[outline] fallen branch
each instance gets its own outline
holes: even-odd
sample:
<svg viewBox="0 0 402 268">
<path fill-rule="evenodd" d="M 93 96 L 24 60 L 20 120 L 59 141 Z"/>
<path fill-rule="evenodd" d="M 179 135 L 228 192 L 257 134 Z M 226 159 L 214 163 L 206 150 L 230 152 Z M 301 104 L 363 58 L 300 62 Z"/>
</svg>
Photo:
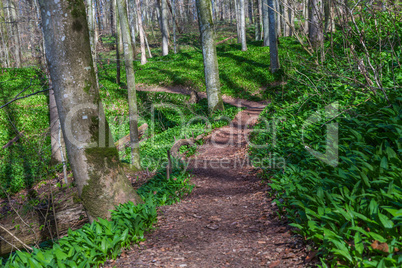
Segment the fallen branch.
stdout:
<svg viewBox="0 0 402 268">
<path fill-rule="evenodd" d="M 22 136 L 24 131 L 21 132 L 15 137 L 2 147 L 2 149 L 8 148 L 9 147 L 14 143 L 18 141 L 21 136 Z"/>
<path fill-rule="evenodd" d="M 180 139 L 176 141 L 175 142 L 172 147 L 170 151 L 173 157 L 178 158 L 182 158 L 182 157 L 179 152 L 180 148 L 183 146 L 188 145 L 192 146 L 195 145 L 195 142 L 204 138 L 205 134 L 201 134 L 195 138 L 190 138 Z"/>
<path fill-rule="evenodd" d="M 33 251 L 32 247 L 31 247 L 27 245 L 22 241 L 14 235 L 0 224 L 0 228 L 6 232 L 13 238 L 20 243 L 21 243 L 22 246 L 26 249 L 30 251 Z M 2 239 L 5 241 L 7 241 L 4 238 Z M 8 244 L 10 244 L 9 241 Z"/>
<path fill-rule="evenodd" d="M 115 142 L 115 145 L 118 149 L 120 151 L 129 146 L 130 142 L 130 134 L 127 135 Z M 139 134 L 139 138 L 145 134 L 145 132 L 148 128 L 148 124 L 146 123 L 145 123 L 139 127 L 138 130 Z"/>
<path fill-rule="evenodd" d="M 229 37 L 216 43 L 216 45 L 220 44 L 232 39 L 236 38 L 236 36 L 233 36 Z"/>
</svg>

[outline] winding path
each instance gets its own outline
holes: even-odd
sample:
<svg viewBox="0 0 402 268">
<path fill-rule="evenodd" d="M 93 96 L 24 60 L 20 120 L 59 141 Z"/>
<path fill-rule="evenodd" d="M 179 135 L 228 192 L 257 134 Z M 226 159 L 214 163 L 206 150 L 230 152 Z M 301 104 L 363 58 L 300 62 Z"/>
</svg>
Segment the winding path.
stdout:
<svg viewBox="0 0 402 268">
<path fill-rule="evenodd" d="M 290 227 L 279 221 L 276 213 L 278 208 L 267 196 L 269 189 L 257 176 L 257 171 L 247 164 L 247 138 L 265 104 L 227 97 L 222 100 L 236 106 L 248 108 L 238 113 L 230 125 L 214 130 L 207 138 L 205 143 L 197 149 L 198 153 L 189 160 L 193 175 L 192 182 L 195 186 L 193 193 L 177 204 L 159 208 L 157 229 L 146 235 L 146 241 L 126 252 L 118 260 L 106 262 L 105 267 L 212 267 L 305 267 L 304 261 L 306 253 L 302 242 L 289 231 Z M 144 91 L 159 91 L 182 94 L 190 94 L 183 88 L 174 88 L 150 87 L 140 89 Z"/>
</svg>

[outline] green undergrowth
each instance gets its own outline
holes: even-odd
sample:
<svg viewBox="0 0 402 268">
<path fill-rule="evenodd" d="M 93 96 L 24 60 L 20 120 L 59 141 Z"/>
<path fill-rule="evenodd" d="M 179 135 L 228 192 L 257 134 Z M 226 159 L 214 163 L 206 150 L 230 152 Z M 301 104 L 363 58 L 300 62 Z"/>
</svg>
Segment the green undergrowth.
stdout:
<svg viewBox="0 0 402 268">
<path fill-rule="evenodd" d="M 164 171 L 158 173 L 149 181 L 140 187 L 137 192 L 144 199 L 144 204 L 135 205 L 131 202 L 119 205 L 112 213 L 111 220 L 98 219 L 91 224 L 86 224 L 80 229 L 74 231 L 69 230 L 67 236 L 62 238 L 55 243 L 51 249 L 36 249 L 31 253 L 18 251 L 9 258 L 4 267 L 89 267 L 100 266 L 108 259 L 115 259 L 120 255 L 123 248 L 127 248 L 133 243 L 138 243 L 145 240 L 144 233 L 152 230 L 153 226 L 157 219 L 157 206 L 170 205 L 180 201 L 183 196 L 190 193 L 193 187 L 189 182 L 190 175 L 180 168 L 176 168 L 172 173 L 168 181 Z"/>
<path fill-rule="evenodd" d="M 241 51 L 241 45 L 229 42 L 217 45 L 219 71 L 222 93 L 230 96 L 257 101 L 261 99 L 261 92 L 270 84 L 276 80 L 275 76 L 270 73 L 269 68 L 269 47 L 262 47 L 262 42 L 258 41 L 253 41 L 248 43 L 248 49 L 245 53 Z M 135 60 L 136 82 L 141 84 L 167 86 L 185 86 L 200 91 L 205 91 L 205 83 L 202 51 L 197 47 L 190 49 L 183 49 L 177 54 L 170 53 L 169 55 L 150 58 L 147 64 L 142 65 Z M 111 60 L 109 65 L 104 64 L 99 69 L 100 74 L 104 80 L 115 81 L 116 73 L 116 66 L 115 61 Z M 122 82 L 125 83 L 125 72 L 124 67 L 121 68 L 122 78 Z M 110 57 L 114 54 L 103 54 L 102 58 Z"/>
<path fill-rule="evenodd" d="M 0 194 L 1 195 L 5 194 L 2 190 L 12 193 L 16 192 L 23 188 L 28 188 L 44 177 L 50 172 L 54 172 L 54 167 L 49 166 L 51 153 L 50 138 L 48 134 L 49 122 L 49 114 L 47 105 L 48 101 L 47 92 L 18 100 L 0 109 Z M 2 69 L 0 75 L 0 107 L 16 97 L 21 97 L 47 88 L 47 82 L 39 70 L 31 68 L 23 69 Z M 18 136 L 18 141 L 11 143 Z M 5 148 L 1 148 L 7 144 L 10 145 Z M 18 135 L 21 131 L 22 135 Z"/>
<path fill-rule="evenodd" d="M 141 164 L 144 169 L 154 170 L 167 164 L 167 150 L 170 149 L 176 140 L 208 133 L 212 130 L 229 124 L 234 117 L 241 109 L 225 103 L 225 111 L 217 111 L 213 114 L 209 116 L 208 109 L 207 99 L 202 99 L 196 104 L 187 103 L 190 97 L 185 95 L 160 92 L 137 92 L 139 115 L 139 126 L 145 123 L 148 124 L 148 128 L 141 140 L 140 150 Z M 127 101 L 127 89 L 121 89 L 114 83 L 107 80 L 101 79 L 101 95 L 105 108 L 105 114 L 108 120 L 115 141 L 116 141 L 129 134 L 128 112 Z M 120 153 L 121 160 L 129 163 L 130 157 L 130 148 Z M 194 153 L 195 147 L 184 148 L 180 150 L 188 150 L 190 155 Z"/>
<path fill-rule="evenodd" d="M 356 67 L 352 69 L 342 49 L 342 39 L 334 33 L 334 55 L 318 68 L 313 63 L 316 56 L 303 55 L 305 62 L 294 56 L 281 59 L 285 66 L 286 85 L 271 88 L 269 93 L 272 101 L 261 114 L 260 121 L 251 136 L 252 145 L 250 151 L 253 159 L 259 159 L 259 163 L 276 199 L 280 217 L 287 217 L 296 232 L 314 245 L 312 250 L 321 262 L 320 267 L 402 267 L 402 261 L 402 86 L 402 72 L 390 50 L 377 50 L 372 46 L 370 53 L 372 59 L 378 60 L 383 65 L 382 82 L 384 93 L 379 88 L 375 93 L 364 85 L 365 79 Z M 279 167 L 274 165 L 275 160 L 286 164 Z M 400 48 L 395 50 L 400 61 L 401 57 Z M 361 83 L 351 83 L 350 77 Z"/>
</svg>

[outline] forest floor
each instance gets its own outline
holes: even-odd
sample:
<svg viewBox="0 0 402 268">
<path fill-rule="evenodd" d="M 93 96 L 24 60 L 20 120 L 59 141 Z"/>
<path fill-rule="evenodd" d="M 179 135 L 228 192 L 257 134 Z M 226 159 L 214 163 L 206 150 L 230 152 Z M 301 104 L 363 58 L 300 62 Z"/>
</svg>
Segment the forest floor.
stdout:
<svg viewBox="0 0 402 268">
<path fill-rule="evenodd" d="M 258 171 L 251 166 L 247 157 L 248 135 L 252 130 L 251 126 L 256 123 L 265 104 L 227 97 L 222 100 L 234 105 L 248 108 L 238 113 L 230 125 L 215 130 L 205 138 L 205 143 L 197 148 L 197 153 L 189 159 L 189 168 L 193 176 L 191 180 L 195 186 L 193 192 L 178 204 L 159 208 L 158 221 L 155 230 L 146 235 L 146 240 L 126 251 L 117 260 L 107 261 L 103 267 L 294 267 L 306 267 L 310 258 L 301 237 L 293 234 L 285 219 L 280 219 L 277 214 L 278 208 L 269 195 L 270 189 L 266 182 L 262 182 L 258 175 Z M 161 91 L 182 94 L 188 94 L 185 88 L 141 87 L 142 91 Z"/>
</svg>

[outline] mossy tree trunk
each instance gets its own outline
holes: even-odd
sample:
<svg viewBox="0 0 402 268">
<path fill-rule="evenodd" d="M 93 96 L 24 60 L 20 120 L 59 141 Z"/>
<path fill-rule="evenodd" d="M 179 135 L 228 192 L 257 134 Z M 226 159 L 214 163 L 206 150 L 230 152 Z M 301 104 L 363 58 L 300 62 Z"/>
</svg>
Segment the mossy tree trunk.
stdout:
<svg viewBox="0 0 402 268">
<path fill-rule="evenodd" d="M 100 98 L 93 66 L 85 8 L 84 0 L 64 1 L 40 0 L 41 11 L 47 58 L 61 124 L 65 141 L 68 156 L 81 199 L 91 222 L 98 217 L 109 218 L 112 210 L 116 205 L 130 201 L 137 203 L 142 201 L 132 187 L 119 163 L 119 157 L 103 112 L 103 108 Z"/>
<path fill-rule="evenodd" d="M 140 170 L 141 168 L 140 164 L 139 147 L 138 116 L 137 101 L 135 85 L 135 79 L 133 61 L 132 62 L 133 54 L 133 50 L 131 41 L 130 30 L 128 20 L 127 9 L 125 0 L 117 0 L 117 6 L 121 29 L 125 62 L 126 76 L 127 80 L 128 96 L 129 113 L 130 135 L 131 159 L 131 164 L 135 169 Z M 145 54 L 145 48 L 144 51 Z"/>
<path fill-rule="evenodd" d="M 212 9 L 210 0 L 196 0 L 197 9 L 199 26 L 201 38 L 203 57 L 205 78 L 208 103 L 208 108 L 211 113 L 216 110 L 223 110 L 224 108 L 221 94 L 219 77 L 219 73 L 216 48 L 215 41 L 215 37 L 214 26 L 212 18 Z"/>
<path fill-rule="evenodd" d="M 268 5 L 269 23 L 269 28 L 270 58 L 271 63 L 270 64 L 271 68 L 271 72 L 274 73 L 279 67 L 278 49 L 277 38 L 276 29 L 277 29 L 276 25 L 275 20 L 274 0 L 267 0 Z"/>
</svg>

